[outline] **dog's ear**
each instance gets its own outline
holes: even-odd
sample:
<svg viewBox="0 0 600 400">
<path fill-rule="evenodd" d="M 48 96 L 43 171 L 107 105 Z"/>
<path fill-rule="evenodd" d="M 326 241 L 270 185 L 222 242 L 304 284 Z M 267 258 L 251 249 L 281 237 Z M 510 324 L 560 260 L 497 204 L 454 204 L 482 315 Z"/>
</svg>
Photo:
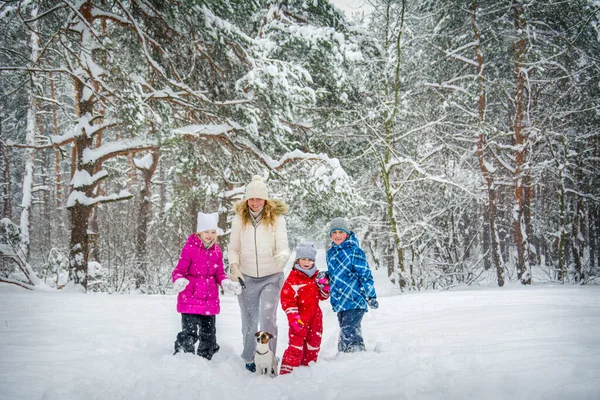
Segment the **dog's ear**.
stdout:
<svg viewBox="0 0 600 400">
<path fill-rule="evenodd" d="M 259 331 L 255 333 L 255 337 L 259 337 L 261 333 L 260 331 Z"/>
<path fill-rule="evenodd" d="M 269 340 L 273 339 L 273 335 L 269 333 L 267 333 L 267 334 L 269 338 Z"/>
</svg>

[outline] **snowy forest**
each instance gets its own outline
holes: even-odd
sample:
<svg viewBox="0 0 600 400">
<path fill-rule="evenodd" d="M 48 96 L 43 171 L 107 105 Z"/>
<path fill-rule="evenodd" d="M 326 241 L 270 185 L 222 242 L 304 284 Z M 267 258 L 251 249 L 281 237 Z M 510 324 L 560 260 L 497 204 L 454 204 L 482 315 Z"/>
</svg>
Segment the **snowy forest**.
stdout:
<svg viewBox="0 0 600 400">
<path fill-rule="evenodd" d="M 326 0 L 3 0 L 0 6 L 0 281 L 30 289 L 75 287 L 87 291 L 163 294 L 171 288 L 171 273 L 187 236 L 195 230 L 197 212 L 219 212 L 220 243 L 225 255 L 234 206 L 253 175 L 264 176 L 272 195 L 290 206 L 287 219 L 290 246 L 307 239 L 327 247 L 328 221 L 335 216 L 346 216 L 367 254 L 372 269 L 385 270 L 391 282 L 403 291 L 442 289 L 492 280 L 494 284 L 548 282 L 574 284 L 593 283 L 600 273 L 600 8 L 598 0 L 369 0 L 373 13 L 348 17 Z"/>
</svg>

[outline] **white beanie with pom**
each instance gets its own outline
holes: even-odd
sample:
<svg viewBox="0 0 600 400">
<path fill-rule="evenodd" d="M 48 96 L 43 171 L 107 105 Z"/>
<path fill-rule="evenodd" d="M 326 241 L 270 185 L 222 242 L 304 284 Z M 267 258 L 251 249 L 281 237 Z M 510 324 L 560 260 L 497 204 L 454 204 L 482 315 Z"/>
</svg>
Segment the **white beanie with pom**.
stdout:
<svg viewBox="0 0 600 400">
<path fill-rule="evenodd" d="M 267 200 L 269 199 L 267 187 L 263 180 L 263 178 L 257 175 L 254 175 L 251 182 L 247 185 L 245 195 L 245 200 L 252 199 L 250 198 L 255 198 Z"/>
</svg>

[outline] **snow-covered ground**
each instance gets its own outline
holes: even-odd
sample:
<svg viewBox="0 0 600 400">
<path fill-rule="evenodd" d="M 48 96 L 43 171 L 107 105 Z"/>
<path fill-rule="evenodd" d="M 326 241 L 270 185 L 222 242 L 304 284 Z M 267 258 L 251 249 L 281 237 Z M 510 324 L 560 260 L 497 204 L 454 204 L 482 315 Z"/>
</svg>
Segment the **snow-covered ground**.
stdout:
<svg viewBox="0 0 600 400">
<path fill-rule="evenodd" d="M 363 333 L 368 351 L 357 354 L 337 354 L 337 320 L 328 302 L 324 302 L 324 337 L 319 363 L 276 378 L 259 377 L 247 372 L 238 356 L 241 351 L 239 308 L 234 295 L 222 296 L 222 312 L 217 318 L 217 336 L 221 349 L 210 362 L 190 354 L 172 355 L 174 339 L 180 328 L 180 317 L 175 310 L 176 296 L 116 295 L 28 291 L 0 284 L 0 399 L 88 400 L 195 399 L 447 399 L 600 399 L 600 286 L 545 286 L 468 289 L 439 292 L 432 291 L 400 294 L 388 283 L 383 271 L 374 272 L 381 308 L 367 313 L 363 321 Z M 280 309 L 278 356 L 282 354 L 287 344 L 287 326 L 284 314 Z M 323 254 L 319 254 L 318 261 L 322 265 Z"/>
</svg>

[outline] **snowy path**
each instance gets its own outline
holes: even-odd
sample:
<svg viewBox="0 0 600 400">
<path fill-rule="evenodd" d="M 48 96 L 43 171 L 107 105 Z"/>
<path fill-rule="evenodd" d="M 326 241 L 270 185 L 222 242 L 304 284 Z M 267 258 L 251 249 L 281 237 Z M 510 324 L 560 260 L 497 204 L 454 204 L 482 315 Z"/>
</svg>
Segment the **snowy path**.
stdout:
<svg viewBox="0 0 600 400">
<path fill-rule="evenodd" d="M 368 312 L 362 324 L 368 353 L 336 355 L 337 320 L 328 303 L 323 303 L 325 328 L 320 361 L 315 365 L 275 379 L 256 377 L 245 371 L 238 355 L 241 349 L 239 310 L 234 296 L 222 297 L 222 313 L 217 320 L 217 336 L 222 349 L 210 362 L 189 354 L 172 355 L 172 345 L 180 324 L 180 317 L 175 311 L 175 296 L 155 296 L 28 292 L 0 285 L 0 399 L 87 399 L 334 399 L 598 399 L 600 391 L 600 287 L 555 286 L 411 293 L 396 295 L 381 273 L 376 273 L 376 280 L 380 298 L 380 309 Z M 284 316 L 280 309 L 279 356 L 288 342 Z"/>
</svg>

